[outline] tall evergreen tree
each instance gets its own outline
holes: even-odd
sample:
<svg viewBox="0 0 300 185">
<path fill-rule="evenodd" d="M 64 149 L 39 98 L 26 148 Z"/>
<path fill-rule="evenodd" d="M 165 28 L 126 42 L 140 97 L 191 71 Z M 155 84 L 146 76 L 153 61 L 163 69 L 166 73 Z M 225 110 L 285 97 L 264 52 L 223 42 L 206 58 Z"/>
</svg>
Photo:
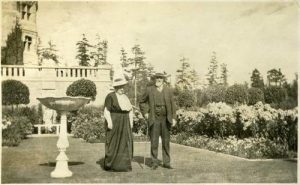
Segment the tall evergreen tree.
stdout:
<svg viewBox="0 0 300 185">
<path fill-rule="evenodd" d="M 91 46 L 88 41 L 84 33 L 83 36 L 82 40 L 77 42 L 76 44 L 78 47 L 77 52 L 78 50 L 78 53 L 76 57 L 79 61 L 79 65 L 82 66 L 90 66 L 89 60 L 90 62 L 90 57 L 88 53 L 89 53 L 89 49 Z"/>
<path fill-rule="evenodd" d="M 216 52 L 213 51 L 210 63 L 209 69 L 208 69 L 209 71 L 207 75 L 207 78 L 209 85 L 213 85 L 217 84 L 218 75 L 217 77 L 218 63 L 216 57 Z"/>
<path fill-rule="evenodd" d="M 227 65 L 223 63 L 222 65 L 221 63 L 221 71 L 220 80 L 220 84 L 225 85 L 223 86 L 228 86 L 228 72 Z"/>
<path fill-rule="evenodd" d="M 197 72 L 193 69 L 192 69 L 190 65 L 187 61 L 187 58 L 184 57 L 180 59 L 181 64 L 180 69 L 177 70 L 176 81 L 176 87 L 180 89 L 181 90 L 185 89 L 188 90 L 192 90 L 196 89 L 199 81 L 198 80 L 198 76 Z"/>
<path fill-rule="evenodd" d="M 296 72 L 295 77 L 295 79 L 293 81 L 291 85 L 291 92 L 289 94 L 295 101 L 295 103 L 296 101 L 298 106 L 298 75 Z"/>
<path fill-rule="evenodd" d="M 23 60 L 24 44 L 22 38 L 22 30 L 20 25 L 17 21 L 12 31 L 8 36 L 6 41 L 6 45 L 5 47 L 1 47 L 1 56 L 2 54 L 1 60 L 1 64 L 6 65 L 23 65 Z"/>
<path fill-rule="evenodd" d="M 121 48 L 121 55 L 120 59 L 122 67 L 127 67 L 128 66 L 127 61 L 127 54 L 124 48 Z"/>
<path fill-rule="evenodd" d="M 121 48 L 121 58 L 120 56 L 121 65 L 125 73 L 125 77 L 128 79 L 131 79 L 132 77 L 132 64 L 129 60 L 127 56 L 128 53 L 126 52 L 124 48 Z"/>
<path fill-rule="evenodd" d="M 268 71 L 267 74 L 268 81 L 269 85 L 282 86 L 286 80 L 284 75 L 282 74 L 281 69 L 275 70 L 277 69 L 272 69 Z"/>
<path fill-rule="evenodd" d="M 43 49 L 42 42 L 40 37 L 38 37 L 37 40 L 37 50 L 38 60 L 38 64 L 39 66 L 42 65 L 43 61 L 42 54 Z"/>
<path fill-rule="evenodd" d="M 295 78 L 291 83 L 287 83 L 286 80 L 283 84 L 283 87 L 286 89 L 288 97 L 291 98 L 296 104 L 298 101 L 298 75 L 296 72 L 295 77 Z"/>
<path fill-rule="evenodd" d="M 126 52 L 124 48 L 121 49 L 121 58 L 122 66 L 127 73 L 129 78 L 132 79 L 137 78 L 138 81 L 139 79 L 144 73 L 147 68 L 147 66 L 145 62 L 146 57 L 144 56 L 145 54 L 146 53 L 142 51 L 140 47 L 140 45 L 136 45 L 131 49 L 133 57 L 128 57 Z"/>
<path fill-rule="evenodd" d="M 95 67 L 101 64 L 101 59 L 103 58 L 102 54 L 103 56 L 103 49 L 101 40 L 99 35 L 97 34 L 96 38 L 96 42 L 97 42 L 95 46 L 94 44 L 93 48 L 96 50 L 94 52 L 93 50 L 90 54 L 90 58 L 94 61 L 94 65 Z"/>
<path fill-rule="evenodd" d="M 103 52 L 102 53 L 101 64 L 108 64 L 107 59 L 107 55 L 108 43 L 105 39 L 103 42 L 102 40 L 102 44 Z"/>
<path fill-rule="evenodd" d="M 97 67 L 98 65 L 102 65 L 107 64 L 107 41 L 105 40 L 102 41 L 100 38 L 99 34 L 97 34 L 96 37 L 96 41 L 97 43 L 93 46 L 90 47 L 95 50 L 93 51 L 91 51 L 90 54 L 90 59 L 92 59 L 94 63 L 94 66 Z"/>
<path fill-rule="evenodd" d="M 146 57 L 145 56 L 145 52 L 141 49 L 140 45 L 136 45 L 131 49 L 132 55 L 132 57 L 129 57 L 124 48 L 121 49 L 121 56 L 120 58 L 122 67 L 124 68 L 126 78 L 129 80 L 128 91 L 128 95 L 129 97 L 136 106 L 137 99 L 139 98 L 149 82 L 148 78 L 147 80 L 148 74 L 150 69 L 151 71 L 151 66 L 147 65 L 145 62 Z"/>
<path fill-rule="evenodd" d="M 259 88 L 263 88 L 264 86 L 263 78 L 261 76 L 260 72 L 256 69 L 254 69 L 252 73 L 251 80 L 251 87 Z"/>
</svg>

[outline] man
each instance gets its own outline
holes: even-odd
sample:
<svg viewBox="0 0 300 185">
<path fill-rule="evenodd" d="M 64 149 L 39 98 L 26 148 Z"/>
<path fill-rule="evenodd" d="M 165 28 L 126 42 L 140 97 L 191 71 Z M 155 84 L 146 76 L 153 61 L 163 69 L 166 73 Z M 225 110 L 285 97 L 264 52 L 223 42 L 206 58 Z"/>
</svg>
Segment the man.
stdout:
<svg viewBox="0 0 300 185">
<path fill-rule="evenodd" d="M 172 92 L 164 83 L 165 77 L 164 73 L 156 73 L 154 76 L 155 84 L 149 87 L 147 87 L 146 91 L 142 97 L 140 103 L 140 108 L 144 116 L 148 121 L 150 134 L 151 146 L 151 151 L 152 165 L 151 169 L 155 170 L 159 164 L 158 157 L 159 135 L 162 139 L 162 145 L 163 167 L 165 168 L 172 169 L 170 162 L 170 128 L 176 124 L 176 110 Z"/>
</svg>

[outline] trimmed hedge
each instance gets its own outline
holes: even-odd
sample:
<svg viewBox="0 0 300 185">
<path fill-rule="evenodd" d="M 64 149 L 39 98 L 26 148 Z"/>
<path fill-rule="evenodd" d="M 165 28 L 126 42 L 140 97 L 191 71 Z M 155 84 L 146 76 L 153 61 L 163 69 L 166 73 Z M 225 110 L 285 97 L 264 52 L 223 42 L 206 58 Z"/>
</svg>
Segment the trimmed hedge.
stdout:
<svg viewBox="0 0 300 185">
<path fill-rule="evenodd" d="M 203 103 L 201 104 L 205 104 L 213 102 L 224 102 L 225 100 L 226 91 L 226 87 L 222 85 L 213 85 L 211 86 L 210 86 L 204 90 L 204 94 Z"/>
<path fill-rule="evenodd" d="M 225 98 L 225 102 L 232 105 L 236 103 L 247 104 L 249 100 L 248 97 L 248 90 L 246 86 L 244 85 L 236 84 L 227 88 Z"/>
<path fill-rule="evenodd" d="M 97 94 L 96 87 L 95 83 L 93 81 L 85 79 L 81 79 L 74 82 L 69 86 L 68 87 L 66 93 L 67 96 L 79 96 L 90 97 L 94 101 Z"/>
<path fill-rule="evenodd" d="M 187 108 L 190 107 L 194 106 L 196 102 L 195 99 L 195 94 L 194 96 L 193 92 L 186 90 L 182 90 L 184 91 L 179 91 L 177 98 L 178 106 L 181 107 Z"/>
<path fill-rule="evenodd" d="M 264 89 L 264 96 L 265 102 L 271 104 L 271 103 L 278 104 L 283 101 L 287 98 L 287 94 L 286 89 L 282 88 L 283 87 L 273 86 L 269 86 Z"/>
<path fill-rule="evenodd" d="M 249 100 L 248 104 L 251 105 L 253 105 L 257 103 L 258 102 L 264 102 L 264 92 L 259 88 L 258 88 L 253 87 L 249 89 L 248 92 L 249 96 Z"/>
<path fill-rule="evenodd" d="M 30 92 L 29 94 L 29 89 L 26 85 L 19 81 L 15 80 L 4 80 L 6 81 L 2 81 L 2 105 L 12 105 L 27 104 L 30 102 L 29 98 Z"/>
</svg>

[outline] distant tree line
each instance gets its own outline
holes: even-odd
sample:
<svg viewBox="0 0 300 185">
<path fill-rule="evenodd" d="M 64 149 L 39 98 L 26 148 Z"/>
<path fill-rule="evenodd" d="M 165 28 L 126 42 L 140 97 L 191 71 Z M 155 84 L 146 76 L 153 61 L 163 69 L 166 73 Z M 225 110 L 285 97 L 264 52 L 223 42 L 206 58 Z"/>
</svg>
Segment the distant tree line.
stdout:
<svg viewBox="0 0 300 185">
<path fill-rule="evenodd" d="M 190 65 L 187 58 L 184 57 L 180 59 L 180 66 L 177 72 L 174 90 L 178 106 L 183 107 L 204 106 L 211 102 L 225 102 L 229 104 L 245 104 L 252 105 L 259 101 L 270 104 L 275 108 L 289 109 L 297 106 L 298 98 L 298 83 L 297 81 L 298 77 L 295 73 L 295 79 L 290 83 L 287 82 L 284 75 L 281 71 L 281 69 L 272 69 L 267 72 L 267 82 L 265 85 L 263 78 L 258 70 L 259 69 L 254 69 L 250 78 L 251 83 L 250 86 L 245 82 L 244 84 L 234 84 L 229 87 L 228 80 L 229 72 L 225 63 L 221 64 L 219 69 L 218 61 L 216 56 L 216 52 L 212 52 L 212 55 L 206 78 L 207 83 L 200 83 L 198 74 Z M 221 75 L 217 75 L 219 71 Z"/>
</svg>

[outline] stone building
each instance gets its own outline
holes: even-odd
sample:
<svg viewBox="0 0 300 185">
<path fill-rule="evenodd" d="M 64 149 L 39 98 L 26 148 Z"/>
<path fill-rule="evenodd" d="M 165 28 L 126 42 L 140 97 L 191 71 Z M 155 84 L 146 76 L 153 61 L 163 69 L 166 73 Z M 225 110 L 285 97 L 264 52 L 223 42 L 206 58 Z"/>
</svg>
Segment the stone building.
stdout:
<svg viewBox="0 0 300 185">
<path fill-rule="evenodd" d="M 1 25 L 2 33 L 2 38 L 1 47 L 5 47 L 7 38 L 18 20 L 22 30 L 22 39 L 24 46 L 23 61 L 24 65 L 1 65 L 1 74 L 2 80 L 13 79 L 21 81 L 29 87 L 30 93 L 30 105 L 36 105 L 39 103 L 36 98 L 48 96 L 66 96 L 66 89 L 71 83 L 82 78 L 91 80 L 96 84 L 97 92 L 96 100 L 91 104 L 98 105 L 104 105 L 104 98 L 110 91 L 111 80 L 110 75 L 111 65 L 105 65 L 97 67 L 84 67 L 80 66 L 72 67 L 44 66 L 38 66 L 37 44 L 38 32 L 36 23 L 36 19 L 38 15 L 38 2 L 20 1 L 22 2 L 12 1 L 8 1 L 6 2 L 2 2 L 2 21 Z"/>
<path fill-rule="evenodd" d="M 38 36 L 37 32 L 36 19 L 38 8 L 38 2 L 32 2 L 24 1 L 20 2 L 12 1 L 7 2 L 2 2 L 2 46 L 5 46 L 7 37 L 14 27 L 17 21 L 18 21 L 21 26 L 22 32 L 22 39 L 24 43 L 24 48 L 23 59 L 24 65 L 37 65 L 38 60 L 37 53 L 37 36 Z"/>
</svg>

